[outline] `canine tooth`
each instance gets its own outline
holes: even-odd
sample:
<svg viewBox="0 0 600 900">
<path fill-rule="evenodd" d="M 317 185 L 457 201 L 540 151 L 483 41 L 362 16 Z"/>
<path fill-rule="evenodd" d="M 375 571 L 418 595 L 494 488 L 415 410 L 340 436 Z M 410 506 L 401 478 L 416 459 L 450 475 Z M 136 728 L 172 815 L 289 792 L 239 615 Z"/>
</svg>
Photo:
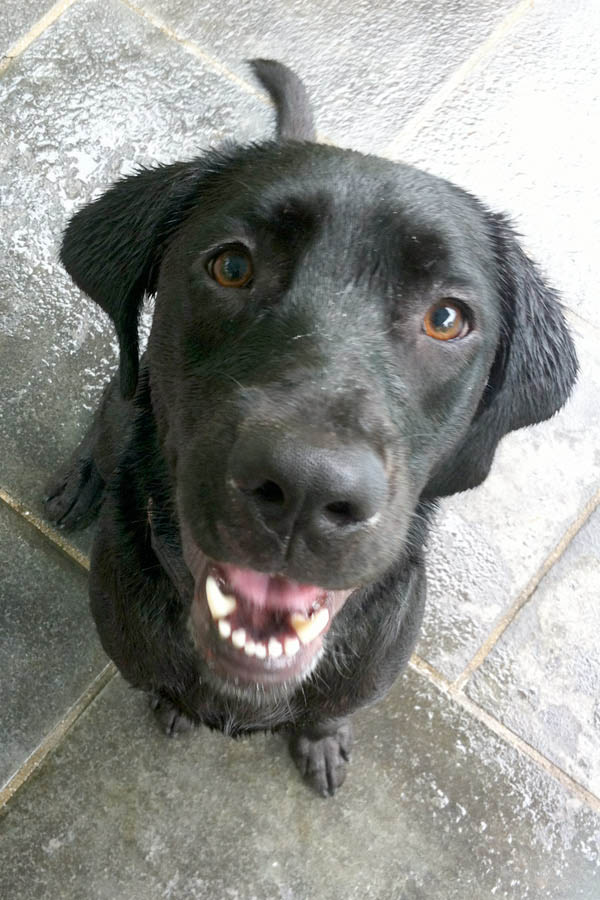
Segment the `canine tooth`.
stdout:
<svg viewBox="0 0 600 900">
<path fill-rule="evenodd" d="M 284 639 L 284 652 L 287 657 L 291 657 L 295 655 L 298 651 L 300 647 L 300 641 L 296 638 L 291 638 L 289 637 Z"/>
<path fill-rule="evenodd" d="M 231 634 L 231 626 L 229 622 L 225 619 L 220 619 L 218 622 L 218 628 L 220 636 L 225 639 L 229 638 Z"/>
<path fill-rule="evenodd" d="M 265 644 L 261 642 L 257 642 L 255 645 L 255 655 L 261 659 L 265 659 L 267 654 L 267 648 Z"/>
<path fill-rule="evenodd" d="M 283 648 L 281 642 L 274 638 L 270 638 L 268 645 L 268 653 L 270 657 L 277 658 L 281 656 L 283 652 Z"/>
<path fill-rule="evenodd" d="M 243 648 L 246 642 L 246 633 L 244 629 L 241 628 L 234 631 L 231 636 L 231 639 L 234 646 L 239 649 Z"/>
<path fill-rule="evenodd" d="M 254 641 L 249 640 L 245 643 L 244 650 L 247 655 L 251 656 L 255 655 L 256 645 Z"/>
<path fill-rule="evenodd" d="M 290 621 L 301 643 L 307 645 L 319 635 L 325 628 L 329 620 L 329 610 L 325 607 L 324 606 L 309 618 L 297 613 L 292 614 Z"/>
<path fill-rule="evenodd" d="M 237 603 L 234 597 L 222 593 L 221 589 L 215 579 L 209 575 L 206 581 L 206 595 L 209 608 L 213 619 L 218 620 L 223 618 L 231 614 L 236 609 Z"/>
</svg>

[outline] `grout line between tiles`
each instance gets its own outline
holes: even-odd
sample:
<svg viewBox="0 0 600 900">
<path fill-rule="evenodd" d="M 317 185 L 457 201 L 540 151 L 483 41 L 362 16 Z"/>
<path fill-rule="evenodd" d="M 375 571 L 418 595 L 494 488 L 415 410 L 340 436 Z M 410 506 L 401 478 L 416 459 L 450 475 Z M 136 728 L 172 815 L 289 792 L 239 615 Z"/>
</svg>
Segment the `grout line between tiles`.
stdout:
<svg viewBox="0 0 600 900">
<path fill-rule="evenodd" d="M 522 738 L 469 698 L 463 693 L 456 693 L 452 690 L 449 695 L 467 712 L 480 721 L 507 743 L 528 757 L 540 768 L 556 780 L 566 789 L 573 794 L 595 812 L 600 814 L 600 798 L 588 790 Z"/>
<path fill-rule="evenodd" d="M 453 691 L 461 692 L 470 678 L 483 662 L 516 617 L 532 596 L 540 583 L 545 576 L 563 554 L 571 542 L 593 513 L 600 505 L 600 488 L 592 497 L 535 574 L 517 597 L 506 613 L 499 621 L 496 626 L 488 635 L 462 672 L 452 684 Z"/>
<path fill-rule="evenodd" d="M 163 33 L 166 37 L 175 41 L 185 50 L 200 60 L 215 73 L 229 80 L 248 94 L 253 96 L 268 106 L 274 107 L 269 96 L 241 77 L 215 57 L 203 50 L 201 46 L 194 41 L 185 38 L 180 35 L 158 16 L 151 12 L 138 6 L 130 0 L 119 0 L 123 4 Z M 318 131 L 315 139 L 316 143 L 334 145 L 335 141 Z"/>
<path fill-rule="evenodd" d="M 254 96 L 267 105 L 272 105 L 267 95 L 242 78 L 217 59 L 205 51 L 195 42 L 180 35 L 158 16 L 151 12 L 137 5 L 131 0 L 121 0 L 121 2 L 139 16 L 161 31 L 169 38 L 177 42 L 191 54 L 199 59 L 215 73 L 226 78 L 234 83 L 244 91 Z"/>
<path fill-rule="evenodd" d="M 89 572 L 89 560 L 87 556 L 62 537 L 55 529 L 50 526 L 42 519 L 34 513 L 28 510 L 21 502 L 17 500 L 8 493 L 4 489 L 0 488 L 0 500 L 5 504 L 14 512 L 24 519 L 40 532 L 52 543 L 56 546 L 66 555 L 85 570 Z"/>
<path fill-rule="evenodd" d="M 506 726 L 459 690 L 439 672 L 417 654 L 413 654 L 409 662 L 410 668 L 429 681 L 444 694 L 459 705 L 466 713 L 484 725 L 511 747 L 526 756 L 536 765 L 594 811 L 600 814 L 600 798 L 591 792 L 513 731 Z"/>
<path fill-rule="evenodd" d="M 116 674 L 117 670 L 113 663 L 109 661 L 54 727 L 43 739 L 38 746 L 0 791 L 0 810 L 8 801 L 28 780 L 35 771 L 52 751 L 56 749 L 76 722 L 92 702 L 106 686 Z"/>
<path fill-rule="evenodd" d="M 73 5 L 78 0 L 58 0 L 45 15 L 40 18 L 31 28 L 28 32 L 24 35 L 5 52 L 0 59 L 0 76 L 3 75 L 15 58 L 20 55 L 59 18 L 61 17 L 63 13 Z"/>
<path fill-rule="evenodd" d="M 533 5 L 534 0 L 522 0 L 495 26 L 486 39 L 431 95 L 412 118 L 405 125 L 397 136 L 382 151 L 381 156 L 397 159 L 402 156 L 402 152 L 422 128 L 448 100 L 461 85 L 493 52 Z"/>
</svg>

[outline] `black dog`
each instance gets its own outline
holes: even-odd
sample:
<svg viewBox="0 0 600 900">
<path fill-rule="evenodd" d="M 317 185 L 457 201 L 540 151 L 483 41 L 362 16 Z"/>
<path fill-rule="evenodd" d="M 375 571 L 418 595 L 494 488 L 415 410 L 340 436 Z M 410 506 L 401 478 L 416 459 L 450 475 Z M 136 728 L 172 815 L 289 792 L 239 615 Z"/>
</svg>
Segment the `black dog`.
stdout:
<svg viewBox="0 0 600 900">
<path fill-rule="evenodd" d="M 104 498 L 91 566 L 91 607 L 105 648 L 130 683 L 152 694 L 155 708 L 168 730 L 199 721 L 230 734 L 283 727 L 291 729 L 291 751 L 302 773 L 323 793 L 332 793 L 343 781 L 351 739 L 348 715 L 385 694 L 410 656 L 420 625 L 426 588 L 422 549 L 434 499 L 473 487 L 485 480 L 502 435 L 548 417 L 563 405 L 577 376 L 576 356 L 556 297 L 521 250 L 507 221 L 453 185 L 407 166 L 313 142 L 312 117 L 302 84 L 288 69 L 270 61 L 255 61 L 252 66 L 278 107 L 278 140 L 212 152 L 190 162 L 157 167 L 126 178 L 75 215 L 65 231 L 61 260 L 74 280 L 114 321 L 120 344 L 120 369 L 65 476 L 56 481 L 46 505 L 51 519 L 70 528 L 85 521 Z M 137 319 L 144 294 L 157 296 L 148 350 L 138 363 Z"/>
</svg>

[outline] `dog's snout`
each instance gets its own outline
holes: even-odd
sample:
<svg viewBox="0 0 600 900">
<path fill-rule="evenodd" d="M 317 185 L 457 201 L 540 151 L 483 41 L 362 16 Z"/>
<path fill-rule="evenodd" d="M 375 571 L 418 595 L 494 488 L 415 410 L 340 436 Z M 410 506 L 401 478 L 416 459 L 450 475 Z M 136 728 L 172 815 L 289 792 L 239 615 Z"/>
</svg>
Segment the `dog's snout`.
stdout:
<svg viewBox="0 0 600 900">
<path fill-rule="evenodd" d="M 229 480 L 234 489 L 244 495 L 251 513 L 269 527 L 288 534 L 298 529 L 324 535 L 364 524 L 375 517 L 387 498 L 387 480 L 383 462 L 376 452 L 364 444 L 342 444 L 311 441 L 287 433 L 284 437 L 265 430 L 258 433 L 245 435 L 237 441 L 230 460 Z"/>
</svg>

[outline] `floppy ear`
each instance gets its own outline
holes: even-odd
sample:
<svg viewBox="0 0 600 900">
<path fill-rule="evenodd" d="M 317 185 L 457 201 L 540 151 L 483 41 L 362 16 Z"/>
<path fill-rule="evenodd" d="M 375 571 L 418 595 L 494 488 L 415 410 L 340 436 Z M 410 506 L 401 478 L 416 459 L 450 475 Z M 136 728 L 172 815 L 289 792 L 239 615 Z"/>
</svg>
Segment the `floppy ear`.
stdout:
<svg viewBox="0 0 600 900">
<path fill-rule="evenodd" d="M 501 298 L 502 332 L 496 355 L 480 405 L 465 437 L 437 469 L 424 492 L 430 497 L 447 495 L 477 486 L 487 478 L 499 440 L 508 432 L 548 419 L 566 402 L 577 377 L 578 365 L 574 346 L 556 293 L 546 285 L 535 266 L 522 250 L 511 227 L 503 216 L 492 214 L 490 223 L 492 240 L 495 248 L 497 272 L 497 288 Z"/>
<path fill-rule="evenodd" d="M 203 166 L 197 161 L 141 170 L 137 174 L 125 177 L 100 197 L 75 214 L 65 229 L 60 255 L 63 264 L 75 283 L 108 313 L 114 323 L 120 347 L 119 381 L 122 395 L 129 399 L 135 392 L 138 374 L 138 317 L 144 295 L 155 292 L 158 271 L 166 243 L 196 202 Z"/>
</svg>

